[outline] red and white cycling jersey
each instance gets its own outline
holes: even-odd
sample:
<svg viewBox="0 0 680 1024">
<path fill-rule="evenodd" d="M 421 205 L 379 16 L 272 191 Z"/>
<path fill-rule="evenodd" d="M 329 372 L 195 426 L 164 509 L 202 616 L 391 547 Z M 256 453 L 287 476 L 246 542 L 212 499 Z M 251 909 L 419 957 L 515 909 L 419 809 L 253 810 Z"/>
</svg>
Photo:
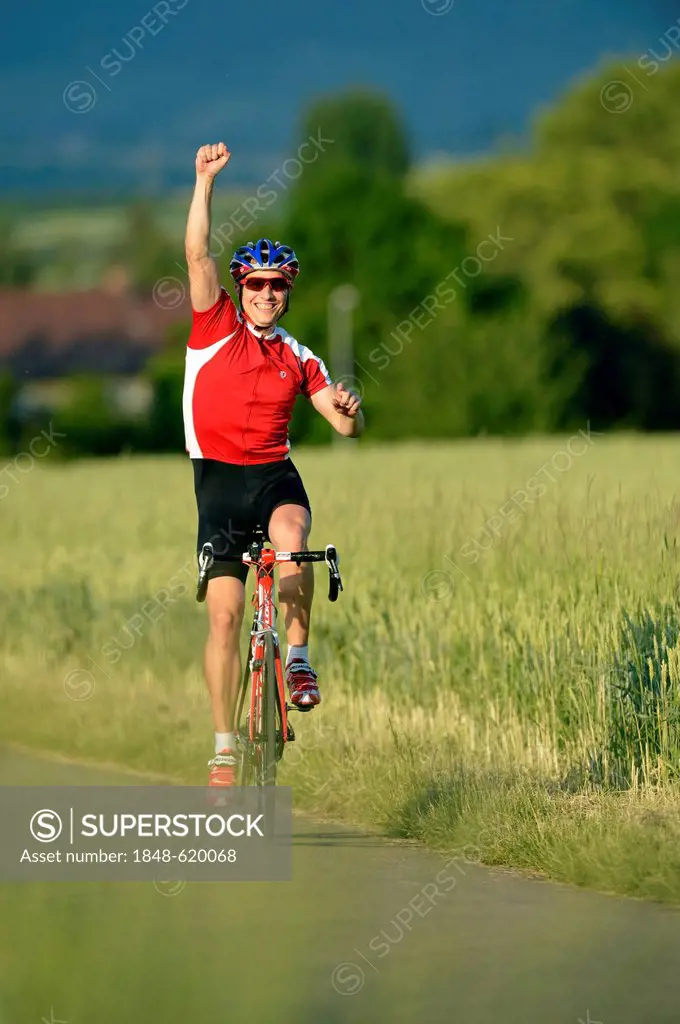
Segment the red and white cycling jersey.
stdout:
<svg viewBox="0 0 680 1024">
<path fill-rule="evenodd" d="M 309 398 L 332 383 L 323 361 L 279 326 L 267 333 L 250 326 L 237 310 L 227 291 L 223 288 L 219 300 L 206 312 L 193 311 L 193 324 L 188 343 L 184 384 L 183 407 L 186 448 L 190 458 L 202 458 L 243 465 L 278 461 L 287 457 L 289 449 L 288 427 L 296 397 L 299 393 Z"/>
</svg>

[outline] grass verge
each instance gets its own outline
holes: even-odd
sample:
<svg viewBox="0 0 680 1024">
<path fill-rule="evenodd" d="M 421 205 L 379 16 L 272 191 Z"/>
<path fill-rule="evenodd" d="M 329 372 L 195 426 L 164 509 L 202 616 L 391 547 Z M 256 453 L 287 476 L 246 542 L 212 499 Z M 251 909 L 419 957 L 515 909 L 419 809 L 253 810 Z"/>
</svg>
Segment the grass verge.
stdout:
<svg viewBox="0 0 680 1024">
<path fill-rule="evenodd" d="M 680 445 L 676 439 L 598 439 L 539 493 L 527 487 L 541 466 L 566 466 L 566 440 L 377 448 L 349 454 L 304 453 L 298 461 L 315 504 L 314 543 L 336 542 L 342 554 L 346 589 L 336 606 L 324 602 L 321 581 L 314 611 L 312 650 L 325 695 L 320 709 L 297 723 L 298 739 L 288 752 L 281 780 L 293 785 L 297 809 L 448 850 L 471 847 L 485 863 L 507 865 L 598 890 L 680 903 L 679 785 L 680 747 L 680 630 L 676 619 L 678 555 L 674 538 L 679 518 L 673 483 Z M 0 740 L 203 784 L 212 738 L 200 665 L 206 613 L 193 602 L 193 501 L 188 466 L 175 459 L 123 460 L 37 467 L 3 501 L 9 523 L 0 540 L 0 557 L 9 571 L 0 604 Z M 519 519 L 500 514 L 521 494 Z"/>
</svg>

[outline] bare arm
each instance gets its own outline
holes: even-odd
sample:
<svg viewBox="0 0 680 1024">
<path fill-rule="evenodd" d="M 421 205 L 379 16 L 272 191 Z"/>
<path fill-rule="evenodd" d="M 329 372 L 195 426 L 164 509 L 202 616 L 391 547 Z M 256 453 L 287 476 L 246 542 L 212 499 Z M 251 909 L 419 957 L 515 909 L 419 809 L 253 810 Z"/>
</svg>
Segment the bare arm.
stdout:
<svg viewBox="0 0 680 1024">
<path fill-rule="evenodd" d="M 210 309 L 219 299 L 221 289 L 217 265 L 209 250 L 209 243 L 211 227 L 211 200 L 216 176 L 229 161 L 231 155 L 221 141 L 217 144 L 200 147 L 196 156 L 196 184 L 188 216 L 185 239 L 185 251 L 190 283 L 190 295 L 193 308 L 200 312 Z"/>
<path fill-rule="evenodd" d="M 312 405 L 331 425 L 341 436 L 352 437 L 358 437 L 364 432 L 364 418 L 360 406 L 361 400 L 355 392 L 345 388 L 343 384 L 338 382 L 320 390 L 311 397 Z"/>
</svg>

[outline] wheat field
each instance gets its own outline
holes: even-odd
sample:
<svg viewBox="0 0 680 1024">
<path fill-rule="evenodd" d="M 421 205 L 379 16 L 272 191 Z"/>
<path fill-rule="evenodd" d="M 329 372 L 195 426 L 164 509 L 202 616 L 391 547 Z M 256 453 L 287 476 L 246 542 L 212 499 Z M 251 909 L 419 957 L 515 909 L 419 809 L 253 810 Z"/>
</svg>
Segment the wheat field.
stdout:
<svg viewBox="0 0 680 1024">
<path fill-rule="evenodd" d="M 337 545 L 346 589 L 335 605 L 326 601 L 324 569 L 318 569 L 310 653 L 322 687 L 323 705 L 301 721 L 282 774 L 300 809 L 423 841 L 438 848 L 473 846 L 485 862 L 511 865 L 602 889 L 679 902 L 680 632 L 676 611 L 678 570 L 676 485 L 680 438 L 597 435 L 586 426 L 570 437 L 319 448 L 293 453 L 315 509 L 312 546 Z M 193 600 L 195 512 L 190 464 L 180 456 L 63 463 L 55 456 L 4 470 L 0 546 L 4 583 L 0 605 L 2 696 L 0 739 L 77 758 L 160 772 L 183 782 L 203 783 L 213 740 L 201 670 L 206 611 Z"/>
</svg>

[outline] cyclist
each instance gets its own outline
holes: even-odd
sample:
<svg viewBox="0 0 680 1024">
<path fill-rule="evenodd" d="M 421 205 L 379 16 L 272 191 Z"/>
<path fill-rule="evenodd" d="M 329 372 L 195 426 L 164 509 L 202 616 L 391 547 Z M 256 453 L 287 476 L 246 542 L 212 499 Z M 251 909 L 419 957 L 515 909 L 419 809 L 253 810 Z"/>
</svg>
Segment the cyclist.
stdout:
<svg viewBox="0 0 680 1024">
<path fill-rule="evenodd" d="M 215 757 L 210 762 L 209 785 L 228 786 L 236 784 L 237 758 L 234 713 L 241 672 L 239 638 L 244 610 L 247 566 L 221 560 L 220 556 L 243 552 L 247 535 L 259 524 L 277 550 L 306 550 L 311 524 L 310 503 L 300 476 L 289 457 L 288 425 L 297 394 L 303 394 L 341 436 L 360 436 L 364 426 L 359 397 L 340 382 L 333 383 L 322 361 L 277 324 L 287 310 L 300 265 L 291 247 L 265 239 L 237 248 L 230 265 L 239 304 L 238 309 L 220 282 L 217 265 L 209 251 L 212 195 L 215 179 L 232 156 L 223 142 L 200 147 L 195 158 L 196 183 L 187 221 L 185 244 L 193 319 L 187 350 L 183 402 L 186 448 L 192 461 L 198 516 L 198 549 L 211 540 L 215 555 L 207 590 L 209 629 L 204 658 L 204 672 L 210 696 L 215 732 Z M 287 636 L 286 678 L 292 703 L 306 711 L 320 702 L 318 679 L 308 660 L 308 638 L 313 589 L 313 567 L 291 563 L 280 566 L 279 601 Z"/>
</svg>

